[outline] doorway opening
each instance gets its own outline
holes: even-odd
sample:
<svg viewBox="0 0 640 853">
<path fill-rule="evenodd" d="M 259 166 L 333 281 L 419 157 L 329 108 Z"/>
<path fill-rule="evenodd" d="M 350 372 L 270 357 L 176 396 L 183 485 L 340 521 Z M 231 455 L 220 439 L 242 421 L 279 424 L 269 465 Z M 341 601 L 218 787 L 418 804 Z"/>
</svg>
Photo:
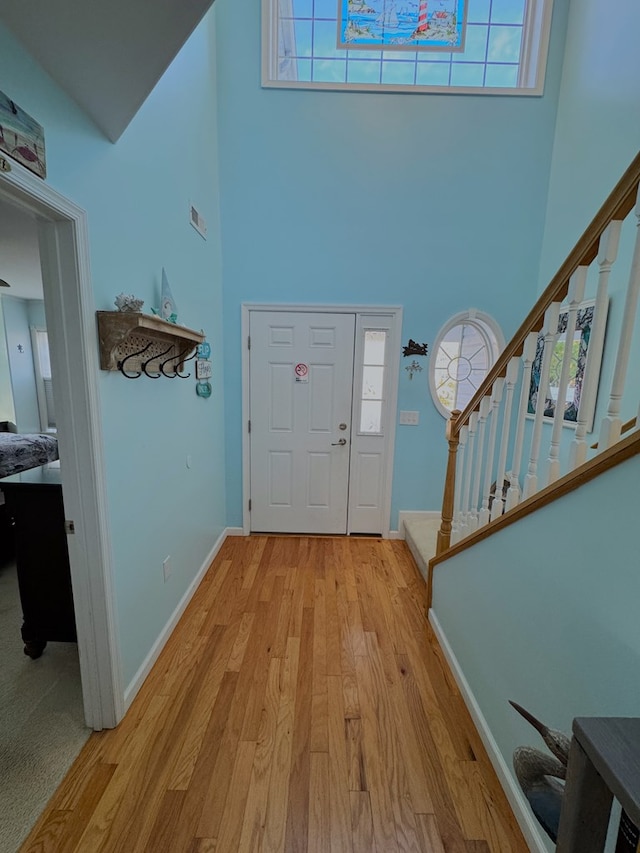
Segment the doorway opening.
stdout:
<svg viewBox="0 0 640 853">
<path fill-rule="evenodd" d="M 85 212 L 18 164 L 12 164 L 12 172 L 0 175 L 0 203 L 10 205 L 21 214 L 32 217 L 36 224 L 46 319 L 49 338 L 65 515 L 69 535 L 67 539 L 77 634 L 85 723 L 96 730 L 115 726 L 124 714 L 124 705 L 118 651 L 116 641 L 100 415 L 95 380 L 97 373 L 97 347 L 93 301 L 89 272 L 89 246 Z"/>
</svg>

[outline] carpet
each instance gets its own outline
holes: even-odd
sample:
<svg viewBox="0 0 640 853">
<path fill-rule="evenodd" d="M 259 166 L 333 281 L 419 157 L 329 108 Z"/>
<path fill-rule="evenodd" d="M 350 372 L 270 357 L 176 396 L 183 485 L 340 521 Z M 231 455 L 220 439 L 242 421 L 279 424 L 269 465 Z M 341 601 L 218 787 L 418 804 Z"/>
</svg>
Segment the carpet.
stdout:
<svg viewBox="0 0 640 853">
<path fill-rule="evenodd" d="M 40 659 L 32 660 L 24 655 L 20 631 L 22 619 L 15 564 L 9 562 L 0 565 L 0 801 L 0 853 L 15 853 L 91 733 L 84 721 L 77 645 L 73 643 L 49 643 Z"/>
</svg>

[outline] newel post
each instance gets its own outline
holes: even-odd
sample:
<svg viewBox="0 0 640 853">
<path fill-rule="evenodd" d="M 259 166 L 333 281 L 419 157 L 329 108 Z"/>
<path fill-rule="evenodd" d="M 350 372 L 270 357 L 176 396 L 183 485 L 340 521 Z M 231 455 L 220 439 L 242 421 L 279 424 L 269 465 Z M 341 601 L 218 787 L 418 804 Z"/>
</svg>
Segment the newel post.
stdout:
<svg viewBox="0 0 640 853">
<path fill-rule="evenodd" d="M 457 423 L 461 414 L 461 410 L 454 410 L 447 423 L 446 436 L 449 446 L 447 466 L 442 506 L 441 525 L 437 535 L 436 556 L 438 556 L 450 547 L 453 514 L 454 510 L 457 452 L 459 443 L 459 432 L 457 428 Z"/>
</svg>

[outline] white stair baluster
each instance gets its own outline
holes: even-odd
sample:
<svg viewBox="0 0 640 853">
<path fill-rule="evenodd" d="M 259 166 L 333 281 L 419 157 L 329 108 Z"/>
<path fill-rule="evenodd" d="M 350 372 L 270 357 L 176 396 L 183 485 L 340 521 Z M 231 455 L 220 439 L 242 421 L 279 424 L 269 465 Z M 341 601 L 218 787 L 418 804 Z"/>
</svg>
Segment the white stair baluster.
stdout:
<svg viewBox="0 0 640 853">
<path fill-rule="evenodd" d="M 491 398 L 488 394 L 480 402 L 476 448 L 475 469 L 470 509 L 468 519 L 468 532 L 473 533 L 478 527 L 478 510 L 480 494 L 480 488 L 481 474 L 483 465 L 484 441 L 486 422 L 490 408 Z"/>
<path fill-rule="evenodd" d="M 594 312 L 594 316 L 589 345 L 592 352 L 601 348 L 605 333 L 608 297 L 608 282 L 611 269 L 617 258 L 621 226 L 621 221 L 615 220 L 609 224 L 600 237 L 597 261 L 600 268 Z M 569 456 L 569 471 L 573 470 L 586 461 L 588 446 L 585 436 L 590 426 L 588 422 L 588 413 L 592 409 L 598 390 L 599 366 L 594 359 L 588 357 L 584 374 L 575 436 L 571 444 Z"/>
<path fill-rule="evenodd" d="M 509 474 L 510 486 L 507 493 L 506 504 L 506 512 L 515 507 L 520 502 L 521 492 L 519 478 L 523 447 L 524 434 L 531 378 L 532 366 L 535 355 L 538 336 L 536 332 L 530 332 L 525 340 L 522 356 L 523 366 L 522 380 L 519 405 L 516 423 L 516 435 L 511 470 Z"/>
<path fill-rule="evenodd" d="M 573 343 L 579 306 L 583 302 L 588 266 L 579 266 L 571 276 L 568 294 L 568 301 L 569 305 L 565 337 L 565 346 L 561 368 L 552 432 L 549 450 L 546 485 L 556 482 L 560 475 L 560 443 L 565 411 L 566 392 L 569 382 L 573 350 Z"/>
<path fill-rule="evenodd" d="M 506 389 L 503 419 L 503 424 L 496 479 L 496 488 L 491 509 L 491 520 L 498 518 L 504 511 L 503 489 L 505 478 L 506 459 L 511 426 L 511 415 L 514 389 L 517 381 L 520 363 L 520 359 L 515 355 L 509 362 L 507 367 L 505 385 Z"/>
<path fill-rule="evenodd" d="M 636 316 L 638 297 L 640 290 L 640 230 L 637 234 L 629 282 L 626 297 L 619 342 L 607 414 L 603 419 L 598 442 L 600 453 L 614 444 L 620 438 L 622 422 L 620 416 L 621 402 L 627 371 Z M 639 190 L 634 211 L 637 219 L 637 225 L 640 229 L 640 194 Z"/>
<path fill-rule="evenodd" d="M 560 304 L 556 302 L 549 305 L 546 312 L 543 330 L 544 338 L 544 345 L 537 397 L 529 462 L 524 484 L 523 498 L 528 498 L 538 490 L 538 476 L 537 472 L 541 441 L 545 405 L 549 383 L 550 364 L 553 351 L 558 336 L 557 332 Z"/>
<path fill-rule="evenodd" d="M 460 429 L 459 436 L 459 442 L 457 454 L 456 484 L 455 493 L 455 505 L 450 542 L 451 546 L 460 540 L 460 529 L 462 518 L 463 488 L 465 465 L 465 454 L 468 437 L 469 427 L 466 425 Z"/>
<path fill-rule="evenodd" d="M 465 455 L 464 489 L 461 510 L 461 515 L 459 527 L 459 539 L 462 539 L 470 533 L 468 524 L 470 512 L 470 499 L 472 476 L 475 459 L 474 455 L 475 445 L 475 438 L 477 429 L 478 417 L 478 411 L 473 411 L 469 418 L 468 431 L 468 436 Z"/>
<path fill-rule="evenodd" d="M 482 506 L 479 516 L 479 525 L 484 526 L 489 522 L 490 518 L 489 502 L 490 498 L 490 491 L 493 474 L 493 467 L 497 434 L 497 429 L 499 417 L 499 410 L 502 398 L 505 381 L 504 377 L 498 377 L 494 383 L 491 397 L 490 426 L 485 471 Z"/>
</svg>

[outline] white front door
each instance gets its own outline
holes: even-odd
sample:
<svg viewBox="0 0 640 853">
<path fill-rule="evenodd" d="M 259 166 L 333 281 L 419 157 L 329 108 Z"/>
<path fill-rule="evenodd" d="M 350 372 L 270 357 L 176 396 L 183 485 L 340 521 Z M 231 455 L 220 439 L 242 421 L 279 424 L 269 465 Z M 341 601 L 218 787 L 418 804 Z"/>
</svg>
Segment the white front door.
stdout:
<svg viewBox="0 0 640 853">
<path fill-rule="evenodd" d="M 347 532 L 355 321 L 355 314 L 251 311 L 249 320 L 250 348 L 249 354 L 251 525 L 251 531 L 305 533 L 342 534 Z"/>
</svg>

